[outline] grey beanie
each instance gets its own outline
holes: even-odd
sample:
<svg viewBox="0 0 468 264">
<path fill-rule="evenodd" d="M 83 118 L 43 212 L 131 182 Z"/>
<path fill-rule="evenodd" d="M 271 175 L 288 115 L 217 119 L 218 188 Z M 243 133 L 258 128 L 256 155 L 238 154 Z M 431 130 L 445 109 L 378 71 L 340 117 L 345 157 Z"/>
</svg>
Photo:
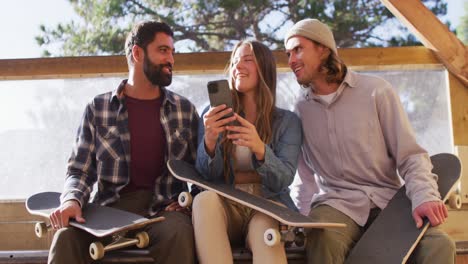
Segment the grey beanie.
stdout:
<svg viewBox="0 0 468 264">
<path fill-rule="evenodd" d="M 337 51 L 336 44 L 334 39 L 333 34 L 329 27 L 325 24 L 316 19 L 305 19 L 296 23 L 293 27 L 289 29 L 286 35 L 284 42 L 285 46 L 289 38 L 296 36 L 301 36 L 317 42 L 329 48 L 337 55 Z"/>
</svg>

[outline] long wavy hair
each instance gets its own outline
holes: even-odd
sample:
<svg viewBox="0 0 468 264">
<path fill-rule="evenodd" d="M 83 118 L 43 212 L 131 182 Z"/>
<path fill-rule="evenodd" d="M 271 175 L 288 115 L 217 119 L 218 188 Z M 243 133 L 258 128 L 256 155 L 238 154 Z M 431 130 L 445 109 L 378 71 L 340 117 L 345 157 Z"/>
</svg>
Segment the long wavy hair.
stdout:
<svg viewBox="0 0 468 264">
<path fill-rule="evenodd" d="M 327 58 L 323 60 L 320 68 L 320 72 L 324 73 L 326 76 L 326 81 L 329 83 L 336 83 L 340 84 L 344 79 L 347 71 L 347 67 L 340 57 L 332 51 L 327 47 L 313 40 L 312 41 L 317 45 L 318 45 L 322 46 L 326 48 L 330 51 L 330 53 Z"/>
<path fill-rule="evenodd" d="M 274 116 L 274 111 L 276 100 L 276 87 L 277 81 L 276 66 L 276 62 L 272 52 L 267 46 L 256 40 L 243 40 L 236 44 L 232 52 L 229 64 L 227 68 L 229 76 L 231 90 L 233 97 L 234 111 L 239 114 L 243 111 L 244 107 L 241 99 L 244 95 L 236 90 L 234 84 L 233 67 L 235 67 L 234 58 L 237 49 L 243 45 L 248 45 L 252 51 L 254 60 L 259 78 L 256 94 L 257 96 L 257 114 L 254 125 L 260 138 L 264 143 L 269 144 L 272 139 L 272 124 Z M 230 158 L 233 153 L 234 148 L 231 140 L 227 140 L 227 132 L 225 132 L 222 139 L 224 158 L 224 178 L 228 184 L 231 171 L 230 162 Z"/>
</svg>

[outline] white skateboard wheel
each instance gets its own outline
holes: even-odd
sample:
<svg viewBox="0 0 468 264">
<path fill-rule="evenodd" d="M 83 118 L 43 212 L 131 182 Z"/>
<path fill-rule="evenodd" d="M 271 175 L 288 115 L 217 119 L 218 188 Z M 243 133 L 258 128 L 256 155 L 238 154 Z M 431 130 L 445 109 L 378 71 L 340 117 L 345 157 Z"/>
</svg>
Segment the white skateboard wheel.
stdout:
<svg viewBox="0 0 468 264">
<path fill-rule="evenodd" d="M 43 222 L 39 222 L 35 224 L 35 233 L 38 238 L 42 238 L 47 232 L 47 225 Z"/>
<path fill-rule="evenodd" d="M 190 206 L 192 203 L 192 195 L 188 192 L 181 192 L 178 197 L 178 202 L 180 206 L 185 208 Z"/>
<path fill-rule="evenodd" d="M 269 228 L 264 233 L 264 240 L 265 244 L 271 247 L 278 245 L 280 245 L 279 244 L 281 240 L 281 235 L 277 229 Z"/>
<path fill-rule="evenodd" d="M 95 260 L 98 260 L 104 257 L 104 254 L 105 252 L 103 244 L 100 242 L 95 242 L 90 244 L 89 251 L 91 258 Z"/>
<path fill-rule="evenodd" d="M 148 246 L 149 242 L 149 237 L 147 233 L 145 232 L 140 232 L 136 234 L 136 239 L 138 239 L 138 243 L 135 245 L 139 248 L 144 248 Z"/>
<path fill-rule="evenodd" d="M 450 208 L 455 209 L 461 209 L 462 205 L 461 196 L 458 194 L 451 194 L 448 200 L 448 201 Z"/>
</svg>

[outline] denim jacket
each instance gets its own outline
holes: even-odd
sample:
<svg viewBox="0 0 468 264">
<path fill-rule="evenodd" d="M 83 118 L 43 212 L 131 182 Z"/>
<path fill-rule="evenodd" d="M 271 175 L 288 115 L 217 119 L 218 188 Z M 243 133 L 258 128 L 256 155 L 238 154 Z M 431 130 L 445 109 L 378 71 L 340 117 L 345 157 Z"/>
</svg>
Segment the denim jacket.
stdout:
<svg viewBox="0 0 468 264">
<path fill-rule="evenodd" d="M 252 157 L 252 163 L 255 170 L 262 177 L 262 191 L 265 198 L 280 202 L 292 209 L 297 210 L 290 196 L 289 186 L 293 181 L 296 172 L 298 159 L 302 142 L 302 128 L 300 120 L 295 114 L 287 110 L 275 108 L 273 120 L 273 137 L 270 144 L 265 145 L 265 157 L 263 162 L 259 162 L 253 154 Z M 218 139 L 215 151 L 215 155 L 212 159 L 206 151 L 204 143 L 204 132 L 203 117 L 200 120 L 198 137 L 199 141 L 197 153 L 196 168 L 205 179 L 213 181 L 224 182 L 223 167 L 223 151 L 220 143 L 221 135 Z M 231 157 L 230 161 L 231 169 L 230 181 L 232 184 L 234 178 L 232 172 L 233 161 Z M 208 106 L 203 112 L 202 116 L 209 110 Z"/>
</svg>

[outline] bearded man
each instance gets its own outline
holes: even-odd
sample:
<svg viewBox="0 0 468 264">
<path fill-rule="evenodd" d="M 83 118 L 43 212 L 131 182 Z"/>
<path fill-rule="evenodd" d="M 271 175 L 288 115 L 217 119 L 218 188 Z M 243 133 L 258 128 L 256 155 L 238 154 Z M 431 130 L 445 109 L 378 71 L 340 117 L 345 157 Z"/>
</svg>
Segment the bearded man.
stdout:
<svg viewBox="0 0 468 264">
<path fill-rule="evenodd" d="M 125 49 L 129 71 L 128 79 L 122 81 L 115 91 L 96 96 L 86 107 L 68 165 L 64 190 L 61 196 L 61 206 L 50 215 L 51 224 L 56 231 L 50 250 L 48 263 L 88 263 L 92 261 L 87 250 L 90 243 L 99 239 L 85 232 L 68 225 L 71 218 L 83 223 L 82 209 L 90 201 L 102 205 L 114 207 L 148 217 L 165 216 L 165 221 L 154 223 L 144 228 L 150 237 L 149 251 L 156 263 L 195 263 L 193 230 L 190 213 L 177 205 L 177 197 L 180 192 L 187 190 L 186 184 L 174 178 L 167 170 L 165 162 L 169 159 L 179 159 L 194 164 L 197 147 L 198 114 L 193 104 L 185 98 L 166 89 L 172 82 L 172 68 L 174 64 L 174 53 L 173 32 L 167 24 L 154 21 L 146 21 L 136 25 L 126 38 Z M 96 182 L 98 189 L 91 200 L 90 195 Z"/>
</svg>

